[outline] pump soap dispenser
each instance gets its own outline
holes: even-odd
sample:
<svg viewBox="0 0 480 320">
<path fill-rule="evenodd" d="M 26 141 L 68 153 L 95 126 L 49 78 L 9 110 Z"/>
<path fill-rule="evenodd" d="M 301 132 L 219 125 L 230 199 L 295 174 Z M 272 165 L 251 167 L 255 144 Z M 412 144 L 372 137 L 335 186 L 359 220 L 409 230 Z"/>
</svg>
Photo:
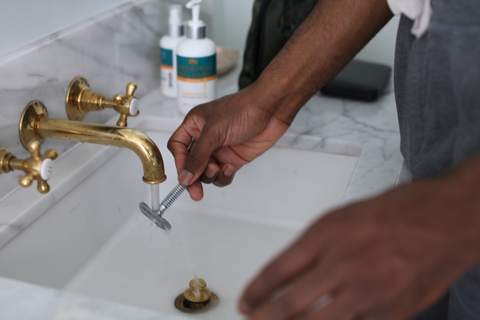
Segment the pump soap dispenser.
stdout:
<svg viewBox="0 0 480 320">
<path fill-rule="evenodd" d="M 186 7 L 192 10 L 192 19 L 187 23 L 186 38 L 180 42 L 177 48 L 177 69 L 178 105 L 179 109 L 183 114 L 187 114 L 193 107 L 214 100 L 216 96 L 216 80 L 217 76 L 216 69 L 216 50 L 215 43 L 206 37 L 206 27 L 204 22 L 200 20 L 200 4 L 202 0 L 194 0 L 187 3 Z"/>
<path fill-rule="evenodd" d="M 170 9 L 168 34 L 164 36 L 160 39 L 160 53 L 161 61 L 160 70 L 162 94 L 167 97 L 173 98 L 177 97 L 177 82 L 176 53 L 177 46 L 184 38 L 184 25 L 182 21 L 182 5 L 170 5 L 169 9 Z"/>
</svg>

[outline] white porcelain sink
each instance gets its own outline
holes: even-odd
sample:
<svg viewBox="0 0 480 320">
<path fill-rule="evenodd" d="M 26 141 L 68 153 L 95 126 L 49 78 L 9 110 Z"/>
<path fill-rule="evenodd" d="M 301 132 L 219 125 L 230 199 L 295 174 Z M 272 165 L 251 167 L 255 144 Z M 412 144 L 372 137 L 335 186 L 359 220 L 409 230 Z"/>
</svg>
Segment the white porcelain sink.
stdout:
<svg viewBox="0 0 480 320">
<path fill-rule="evenodd" d="M 189 316 L 200 319 L 242 319 L 236 310 L 238 296 L 250 278 L 270 259 L 284 248 L 313 220 L 323 213 L 339 204 L 355 167 L 358 156 L 332 154 L 276 146 L 253 163 L 244 167 L 237 175 L 233 184 L 225 188 L 205 187 L 205 199 L 200 202 L 193 202 L 186 193 L 167 211 L 164 217 L 171 223 L 173 229 L 170 235 L 155 226 L 139 212 L 138 205 L 141 200 L 150 203 L 149 186 L 142 182 L 142 166 L 134 153 L 128 150 L 118 152 L 61 199 L 54 199 L 54 205 L 0 249 L 0 275 L 53 288 L 175 314 L 181 314 L 174 307 L 174 299 L 186 288 L 193 277 L 187 259 L 195 265 L 198 276 L 205 279 L 211 291 L 217 294 L 220 300 L 217 307 L 207 312 Z M 166 148 L 166 143 L 174 127 L 163 125 L 161 119 L 149 119 L 148 122 L 138 122 L 137 126 L 154 140 L 162 151 L 168 179 L 161 187 L 161 199 L 178 182 L 172 156 Z M 84 153 L 83 148 L 98 148 L 103 151 L 105 147 L 81 145 L 56 162 L 60 172 L 72 165 L 70 160 Z"/>
</svg>

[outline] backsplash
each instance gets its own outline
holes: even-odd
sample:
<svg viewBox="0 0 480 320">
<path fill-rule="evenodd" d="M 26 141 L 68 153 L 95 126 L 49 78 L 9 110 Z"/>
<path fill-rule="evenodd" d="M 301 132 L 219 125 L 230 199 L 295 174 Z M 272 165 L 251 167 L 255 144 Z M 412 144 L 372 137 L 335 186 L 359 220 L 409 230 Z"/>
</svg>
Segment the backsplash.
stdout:
<svg viewBox="0 0 480 320">
<path fill-rule="evenodd" d="M 34 100 L 40 100 L 46 105 L 50 118 L 68 119 L 65 109 L 65 96 L 71 81 L 78 76 L 84 76 L 89 82 L 92 90 L 103 94 L 109 99 L 118 93 L 125 94 L 127 82 L 135 81 L 138 86 L 135 96 L 139 98 L 159 87 L 159 53 L 158 40 L 167 31 L 168 7 L 171 2 L 160 0 L 149 0 L 135 5 L 127 4 L 100 14 L 83 22 L 39 40 L 0 58 L 0 135 L 0 146 L 20 158 L 30 157 L 20 142 L 18 128 L 20 117 L 27 104 Z M 18 179 L 23 173 L 18 171 L 0 175 L 0 199 L 8 193 L 18 187 Z M 42 147 L 42 153 L 49 148 L 54 148 L 59 152 L 60 156 L 76 142 L 46 139 Z M 101 112 L 92 112 L 85 117 L 84 121 L 102 123 L 115 116 L 114 110 L 105 110 Z M 187 1 L 179 0 L 174 2 L 183 4 Z"/>
</svg>

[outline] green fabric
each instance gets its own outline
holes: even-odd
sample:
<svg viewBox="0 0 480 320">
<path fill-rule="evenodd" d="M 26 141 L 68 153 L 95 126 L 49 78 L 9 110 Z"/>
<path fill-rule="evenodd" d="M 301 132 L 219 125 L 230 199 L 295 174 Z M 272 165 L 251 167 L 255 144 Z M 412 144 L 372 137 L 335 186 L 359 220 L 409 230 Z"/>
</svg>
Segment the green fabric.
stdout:
<svg viewBox="0 0 480 320">
<path fill-rule="evenodd" d="M 298 27 L 309 15 L 319 0 L 255 0 L 253 7 L 252 18 L 252 23 L 248 34 L 244 58 L 243 69 L 239 78 L 239 86 L 241 90 L 254 82 L 266 67 L 280 51 L 291 36 Z M 264 7 L 262 12 L 262 4 Z"/>
</svg>

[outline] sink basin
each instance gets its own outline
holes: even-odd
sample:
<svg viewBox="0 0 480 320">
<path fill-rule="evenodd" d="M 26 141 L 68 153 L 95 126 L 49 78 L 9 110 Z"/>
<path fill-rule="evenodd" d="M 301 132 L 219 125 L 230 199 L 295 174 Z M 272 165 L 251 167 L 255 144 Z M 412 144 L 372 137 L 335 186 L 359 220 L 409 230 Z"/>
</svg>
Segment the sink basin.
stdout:
<svg viewBox="0 0 480 320">
<path fill-rule="evenodd" d="M 185 290 L 194 273 L 206 280 L 209 289 L 219 297 L 219 304 L 207 312 L 187 316 L 200 319 L 242 319 L 236 310 L 237 299 L 244 287 L 260 268 L 296 238 L 311 221 L 340 204 L 358 159 L 358 154 L 345 155 L 286 147 L 285 141 L 294 138 L 286 136 L 278 145 L 238 172 L 233 185 L 223 188 L 205 185 L 205 199 L 199 202 L 193 202 L 185 192 L 163 216 L 172 224 L 172 231 L 168 234 L 154 225 L 139 212 L 138 205 L 141 200 L 150 203 L 150 189 L 142 180 L 142 166 L 134 153 L 128 150 L 118 150 L 60 199 L 53 199 L 50 207 L 0 249 L 0 276 L 7 277 L 70 292 L 160 311 L 169 314 L 181 314 L 174 306 L 174 299 Z M 173 158 L 166 148 L 167 141 L 176 126 L 159 118 L 152 118 L 134 125 L 153 139 L 161 149 L 168 179 L 160 186 L 162 199 L 176 184 L 177 180 Z M 72 166 L 72 160 L 88 152 L 106 152 L 109 147 L 86 145 L 79 145 L 57 161 L 57 172 Z M 311 146 L 322 141 L 318 138 L 309 138 Z"/>
</svg>

